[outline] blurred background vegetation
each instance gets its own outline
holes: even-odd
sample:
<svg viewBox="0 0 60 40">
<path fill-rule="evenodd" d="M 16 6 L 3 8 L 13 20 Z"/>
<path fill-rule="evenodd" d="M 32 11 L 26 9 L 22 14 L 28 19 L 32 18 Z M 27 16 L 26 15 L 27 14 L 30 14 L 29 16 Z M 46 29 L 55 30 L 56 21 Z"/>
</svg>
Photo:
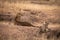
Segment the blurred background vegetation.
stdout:
<svg viewBox="0 0 60 40">
<path fill-rule="evenodd" d="M 53 5 L 51 4 L 56 5 L 60 5 L 60 0 L 0 0 L 0 1 L 5 2 L 5 1 L 12 2 L 29 2 L 39 4 L 48 4 Z"/>
</svg>

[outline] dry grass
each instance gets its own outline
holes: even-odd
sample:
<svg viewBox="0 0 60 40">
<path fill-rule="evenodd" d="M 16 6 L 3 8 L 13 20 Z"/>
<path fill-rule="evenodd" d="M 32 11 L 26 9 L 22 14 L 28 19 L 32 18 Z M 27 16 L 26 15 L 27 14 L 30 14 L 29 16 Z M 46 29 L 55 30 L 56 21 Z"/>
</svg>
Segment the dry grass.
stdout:
<svg viewBox="0 0 60 40">
<path fill-rule="evenodd" d="M 0 40 L 58 40 L 58 39 L 55 39 L 55 38 L 50 38 L 50 39 L 47 39 L 47 37 L 46 37 L 47 35 L 46 34 L 39 34 L 40 29 L 38 27 L 18 26 L 18 25 L 14 25 L 13 23 L 8 24 L 8 22 L 0 22 Z M 38 5 L 38 4 L 31 4 L 31 3 L 29 3 L 27 4 L 27 3 L 9 3 L 9 2 L 0 3 L 1 7 L 0 7 L 0 13 L 7 13 L 10 12 L 11 14 L 15 16 L 17 13 L 20 13 L 20 11 L 21 9 L 28 9 L 33 11 L 41 11 L 49 16 L 47 18 L 51 18 L 53 22 L 53 18 L 56 19 L 55 17 L 57 16 L 55 16 L 58 11 L 58 14 L 60 15 L 60 11 L 59 10 L 60 10 L 60 6 L 55 6 L 55 5 Z M 55 24 L 54 25 L 49 25 L 50 28 L 55 27 L 56 28 Z M 58 27 L 60 27 L 60 24 L 58 24 Z M 50 27 L 50 26 L 52 26 L 52 27 Z M 59 16 L 57 18 L 60 19 L 58 18 Z M 60 40 L 60 39 L 59 40 Z"/>
<path fill-rule="evenodd" d="M 8 22 L 0 22 L 0 40 L 56 40 L 54 39 L 58 40 L 57 39 L 53 37 L 54 38 L 51 38 L 47 39 L 47 34 L 43 33 L 44 34 L 39 34 L 40 29 L 37 27 L 32 27 L 24 26 L 20 26 L 14 25 L 14 22 L 12 26 L 12 23 L 9 24 Z"/>
</svg>

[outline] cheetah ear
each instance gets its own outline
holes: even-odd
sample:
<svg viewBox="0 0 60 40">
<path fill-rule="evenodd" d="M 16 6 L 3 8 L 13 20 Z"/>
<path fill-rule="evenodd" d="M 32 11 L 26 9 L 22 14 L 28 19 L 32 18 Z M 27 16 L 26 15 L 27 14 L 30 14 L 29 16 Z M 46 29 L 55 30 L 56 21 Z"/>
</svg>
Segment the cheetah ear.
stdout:
<svg viewBox="0 0 60 40">
<path fill-rule="evenodd" d="M 15 16 L 24 16 L 20 13 L 19 13 Z"/>
</svg>

